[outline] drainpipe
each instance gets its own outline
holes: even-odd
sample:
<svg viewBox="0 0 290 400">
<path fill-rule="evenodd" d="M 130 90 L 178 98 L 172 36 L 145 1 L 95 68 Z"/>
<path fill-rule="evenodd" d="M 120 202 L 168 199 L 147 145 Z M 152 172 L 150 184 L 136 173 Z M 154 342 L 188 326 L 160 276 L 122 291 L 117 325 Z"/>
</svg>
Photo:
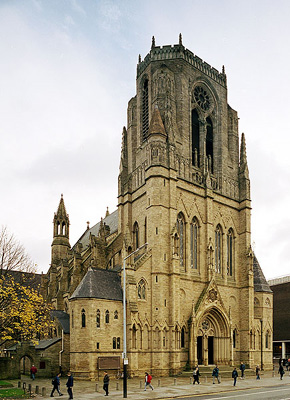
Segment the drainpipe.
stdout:
<svg viewBox="0 0 290 400">
<path fill-rule="evenodd" d="M 64 350 L 64 334 L 62 329 L 62 347 L 60 351 L 59 352 L 59 372 L 62 372 L 62 354 Z"/>
</svg>

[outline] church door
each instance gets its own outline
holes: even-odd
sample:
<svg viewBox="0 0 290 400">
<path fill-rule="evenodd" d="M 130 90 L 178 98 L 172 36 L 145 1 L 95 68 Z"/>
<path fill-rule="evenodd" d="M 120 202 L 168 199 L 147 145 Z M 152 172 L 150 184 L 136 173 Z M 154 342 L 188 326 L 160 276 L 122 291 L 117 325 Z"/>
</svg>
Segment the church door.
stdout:
<svg viewBox="0 0 290 400">
<path fill-rule="evenodd" d="M 198 364 L 201 365 L 203 364 L 203 338 L 202 336 L 198 336 L 197 339 L 197 354 Z"/>
<path fill-rule="evenodd" d="M 214 364 L 214 338 L 213 336 L 209 336 L 208 339 L 208 364 Z"/>
</svg>

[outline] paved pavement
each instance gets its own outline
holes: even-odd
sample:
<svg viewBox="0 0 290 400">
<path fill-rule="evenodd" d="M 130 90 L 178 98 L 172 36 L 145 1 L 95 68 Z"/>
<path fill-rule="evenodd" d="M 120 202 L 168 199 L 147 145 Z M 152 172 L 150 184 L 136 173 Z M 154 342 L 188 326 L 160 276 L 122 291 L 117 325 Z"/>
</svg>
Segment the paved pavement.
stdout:
<svg viewBox="0 0 290 400">
<path fill-rule="evenodd" d="M 253 376 L 247 377 L 243 380 L 238 378 L 237 385 L 234 389 L 232 379 L 222 379 L 220 384 L 217 383 L 213 385 L 212 380 L 201 376 L 200 385 L 192 385 L 190 377 L 171 377 L 153 378 L 152 383 L 155 390 L 148 389 L 144 391 L 143 379 L 138 378 L 128 379 L 127 398 L 133 400 L 162 399 L 202 394 L 211 394 L 243 389 L 249 388 L 274 387 L 272 386 L 290 385 L 290 377 L 287 371 L 282 381 L 278 375 L 273 376 L 273 372 L 266 372 L 261 374 L 261 380 L 256 380 Z M 74 400 L 81 400 L 98 399 L 104 397 L 104 392 L 102 388 L 102 382 L 94 382 L 74 379 Z M 40 394 L 34 397 L 40 400 L 51 399 L 50 395 L 51 389 L 51 379 L 37 379 L 34 381 L 28 378 L 25 380 L 27 388 L 29 383 L 32 385 L 32 392 L 34 392 L 38 384 Z M 109 398 L 123 399 L 123 391 L 122 380 L 111 379 L 109 387 Z M 66 378 L 61 378 L 61 390 L 63 394 L 62 400 L 68 398 L 65 384 Z M 44 387 L 46 392 L 41 396 Z M 18 380 L 13 382 L 17 386 Z M 55 393 L 55 398 L 60 397 Z"/>
</svg>

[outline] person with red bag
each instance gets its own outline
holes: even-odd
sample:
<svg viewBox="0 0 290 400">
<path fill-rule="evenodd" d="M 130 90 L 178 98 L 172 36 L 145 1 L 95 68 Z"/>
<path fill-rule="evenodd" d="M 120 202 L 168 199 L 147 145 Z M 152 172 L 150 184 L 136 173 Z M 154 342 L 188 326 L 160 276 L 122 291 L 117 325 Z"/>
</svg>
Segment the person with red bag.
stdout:
<svg viewBox="0 0 290 400">
<path fill-rule="evenodd" d="M 148 385 L 152 390 L 154 390 L 154 388 L 151 383 L 152 379 L 152 376 L 146 372 L 145 373 L 145 386 L 144 391 L 146 391 Z"/>
</svg>

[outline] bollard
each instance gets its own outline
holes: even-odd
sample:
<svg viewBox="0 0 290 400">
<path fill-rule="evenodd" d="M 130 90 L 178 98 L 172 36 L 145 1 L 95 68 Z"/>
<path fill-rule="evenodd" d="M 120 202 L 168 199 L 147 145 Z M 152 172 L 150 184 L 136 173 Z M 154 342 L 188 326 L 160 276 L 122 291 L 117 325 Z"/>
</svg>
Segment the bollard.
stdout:
<svg viewBox="0 0 290 400">
<path fill-rule="evenodd" d="M 119 382 L 116 382 L 116 390 L 119 390 Z"/>
<path fill-rule="evenodd" d="M 177 384 L 177 380 L 178 379 L 174 378 L 174 386 L 178 385 Z"/>
<path fill-rule="evenodd" d="M 31 389 L 31 384 L 28 384 L 28 391 L 31 396 L 32 387 Z"/>
<path fill-rule="evenodd" d="M 21 381 L 18 381 L 18 388 L 21 388 Z"/>
<path fill-rule="evenodd" d="M 36 386 L 35 391 L 36 394 L 39 394 L 39 386 Z"/>
<path fill-rule="evenodd" d="M 98 392 L 98 381 L 95 386 L 95 391 Z"/>
<path fill-rule="evenodd" d="M 42 387 L 42 389 L 41 393 L 44 398 L 46 395 L 46 388 L 44 387 Z"/>
<path fill-rule="evenodd" d="M 140 389 L 142 389 L 142 383 L 144 382 L 140 381 Z"/>
<path fill-rule="evenodd" d="M 26 382 L 23 382 L 23 385 L 22 385 L 24 393 L 25 393 L 26 389 Z"/>
<path fill-rule="evenodd" d="M 162 386 L 161 385 L 161 381 L 162 380 L 158 379 L 158 387 Z"/>
</svg>

